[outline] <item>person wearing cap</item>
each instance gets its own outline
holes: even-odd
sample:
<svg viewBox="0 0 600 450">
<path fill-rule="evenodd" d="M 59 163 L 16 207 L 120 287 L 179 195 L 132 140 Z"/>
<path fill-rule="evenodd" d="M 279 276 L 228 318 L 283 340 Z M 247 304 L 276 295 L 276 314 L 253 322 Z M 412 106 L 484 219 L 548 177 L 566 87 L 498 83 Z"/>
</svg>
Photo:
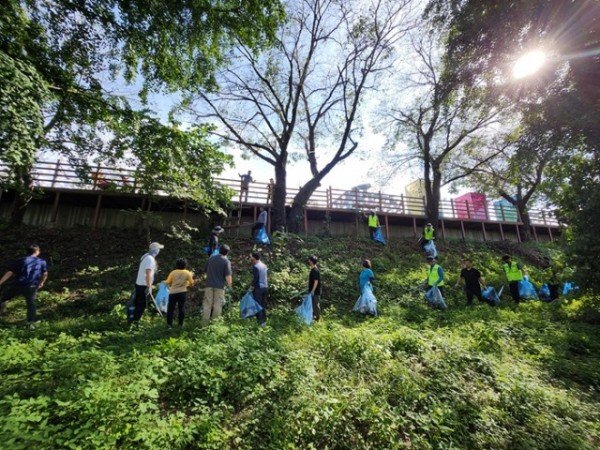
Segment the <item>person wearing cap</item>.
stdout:
<svg viewBox="0 0 600 450">
<path fill-rule="evenodd" d="M 251 238 L 254 239 L 258 230 L 262 228 L 266 227 L 267 219 L 268 215 L 267 212 L 264 207 L 260 207 L 260 212 L 256 221 L 251 231 Z"/>
<path fill-rule="evenodd" d="M 134 302 L 135 308 L 133 317 L 129 322 L 136 322 L 140 320 L 146 308 L 147 298 L 151 293 L 155 274 L 157 270 L 157 265 L 156 258 L 164 245 L 157 242 L 154 242 L 150 244 L 148 252 L 141 257 L 135 284 L 135 297 Z"/>
<path fill-rule="evenodd" d="M 209 243 L 208 247 L 209 249 L 208 254 L 210 257 L 217 248 L 218 250 L 219 244 L 219 236 L 224 230 L 221 226 L 217 225 L 212 229 L 211 234 L 209 238 Z"/>
<path fill-rule="evenodd" d="M 268 267 L 261 260 L 261 254 L 258 252 L 253 252 L 251 255 L 252 270 L 253 278 L 250 289 L 254 299 L 263 309 L 257 314 L 257 319 L 260 326 L 265 328 L 266 324 L 266 315 L 268 291 Z"/>
<path fill-rule="evenodd" d="M 232 286 L 232 272 L 231 263 L 227 256 L 230 250 L 229 246 L 225 244 L 219 248 L 219 254 L 210 257 L 205 265 L 206 281 L 204 293 L 202 317 L 202 325 L 207 326 L 211 319 L 215 319 L 221 316 L 225 295 L 225 286 Z"/>
<path fill-rule="evenodd" d="M 369 210 L 369 215 L 367 216 L 368 226 L 371 240 L 374 236 L 375 231 L 376 232 L 380 225 L 378 217 L 375 211 L 371 210 L 370 212 Z"/>
<path fill-rule="evenodd" d="M 47 262 L 43 259 L 39 258 L 40 250 L 40 246 L 33 244 L 27 250 L 27 256 L 19 259 L 12 263 L 9 269 L 0 280 L 0 287 L 12 277 L 16 277 L 13 283 L 2 291 L 0 298 L 0 313 L 5 311 L 5 302 L 17 296 L 22 296 L 25 298 L 27 307 L 27 321 L 30 327 L 34 329 L 36 318 L 36 308 L 35 303 L 38 290 L 43 287 L 48 275 Z"/>
<path fill-rule="evenodd" d="M 512 297 L 514 301 L 518 304 L 520 301 L 519 284 L 523 279 L 523 271 L 522 273 L 523 265 L 519 262 L 513 261 L 509 255 L 504 255 L 502 258 L 503 266 L 507 279 L 509 283 L 509 289 Z"/>
<path fill-rule="evenodd" d="M 434 228 L 432 224 L 428 222 L 424 228 L 421 240 L 421 247 L 424 248 L 430 241 L 435 239 L 435 232 Z"/>
<path fill-rule="evenodd" d="M 444 283 L 444 272 L 441 266 L 437 263 L 437 259 L 430 256 L 426 258 L 429 265 L 428 275 L 427 282 L 428 289 L 433 287 L 437 287 L 440 291 L 443 297 L 444 295 L 443 289 Z"/>
<path fill-rule="evenodd" d="M 188 270 L 186 270 L 187 262 L 184 258 L 179 258 L 176 262 L 175 269 L 170 272 L 165 282 L 169 287 L 169 295 L 167 311 L 167 325 L 170 330 L 172 328 L 175 309 L 176 305 L 178 308 L 178 325 L 183 327 L 185 303 L 188 287 L 194 286 L 193 274 Z"/>
</svg>

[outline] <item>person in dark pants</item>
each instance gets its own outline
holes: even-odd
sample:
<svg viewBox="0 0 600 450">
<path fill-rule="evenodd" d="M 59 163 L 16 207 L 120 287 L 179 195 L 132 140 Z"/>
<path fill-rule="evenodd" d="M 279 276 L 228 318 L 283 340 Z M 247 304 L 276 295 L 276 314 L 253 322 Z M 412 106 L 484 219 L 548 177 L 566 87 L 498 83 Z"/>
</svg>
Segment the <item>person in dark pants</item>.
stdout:
<svg viewBox="0 0 600 450">
<path fill-rule="evenodd" d="M 509 289 L 512 297 L 517 305 L 520 301 L 519 284 L 523 279 L 522 264 L 516 261 L 512 261 L 511 257 L 508 255 L 504 255 L 502 259 L 503 263 L 503 268 L 505 272 L 507 279 L 509 283 Z"/>
<path fill-rule="evenodd" d="M 181 258 L 176 261 L 176 269 L 169 274 L 165 282 L 169 287 L 169 298 L 167 310 L 167 325 L 170 330 L 172 328 L 175 309 L 177 305 L 178 311 L 178 325 L 182 327 L 184 320 L 185 314 L 184 310 L 188 287 L 194 286 L 193 274 L 190 271 L 186 270 L 187 263 L 185 259 Z"/>
<path fill-rule="evenodd" d="M 467 258 L 464 261 L 464 267 L 461 271 L 460 276 L 456 283 L 455 287 L 458 288 L 460 284 L 461 279 L 464 279 L 465 283 L 465 290 L 467 301 L 467 306 L 473 306 L 473 298 L 476 297 L 480 302 L 484 302 L 481 290 L 481 286 L 486 284 L 479 270 L 473 267 L 472 261 Z"/>
<path fill-rule="evenodd" d="M 156 257 L 164 246 L 156 242 L 150 244 L 148 252 L 142 256 L 138 270 L 135 286 L 135 309 L 133 317 L 129 322 L 138 322 L 141 318 L 145 310 L 148 296 L 152 293 L 152 286 L 157 268 Z"/>
<path fill-rule="evenodd" d="M 549 286 L 550 296 L 550 301 L 553 301 L 558 300 L 559 296 L 560 281 L 557 274 L 554 269 L 552 269 L 551 274 L 551 275 L 548 286 Z"/>
<path fill-rule="evenodd" d="M 213 252 L 218 249 L 219 245 L 219 236 L 224 230 L 221 226 L 217 225 L 213 229 L 209 238 L 208 249 L 209 247 L 208 256 L 212 256 Z"/>
<path fill-rule="evenodd" d="M 254 252 L 251 256 L 253 278 L 251 288 L 252 294 L 255 301 L 263 308 L 257 315 L 258 322 L 261 327 L 265 327 L 267 315 L 266 316 L 268 291 L 268 267 L 262 262 L 260 253 Z"/>
<path fill-rule="evenodd" d="M 35 303 L 38 290 L 43 287 L 48 275 L 47 265 L 44 259 L 39 258 L 40 251 L 40 247 L 36 245 L 31 245 L 27 251 L 27 256 L 23 257 L 12 263 L 9 269 L 0 280 L 0 287 L 14 276 L 16 280 L 4 289 L 0 298 L 0 313 L 5 311 L 5 302 L 17 296 L 21 296 L 25 297 L 27 306 L 27 320 L 31 328 L 35 328 L 36 314 L 36 307 Z"/>
<path fill-rule="evenodd" d="M 308 292 L 312 295 L 313 317 L 316 322 L 320 319 L 320 297 L 322 290 L 320 271 L 318 265 L 318 258 L 315 256 L 311 256 L 308 260 L 308 262 L 310 269 L 308 287 Z"/>
</svg>

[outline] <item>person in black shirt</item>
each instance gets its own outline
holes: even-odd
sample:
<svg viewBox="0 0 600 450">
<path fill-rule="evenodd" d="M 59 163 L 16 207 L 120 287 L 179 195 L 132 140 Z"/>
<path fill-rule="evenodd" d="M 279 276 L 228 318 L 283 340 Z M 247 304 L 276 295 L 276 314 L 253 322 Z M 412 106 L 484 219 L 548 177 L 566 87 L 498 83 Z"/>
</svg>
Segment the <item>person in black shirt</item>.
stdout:
<svg viewBox="0 0 600 450">
<path fill-rule="evenodd" d="M 319 302 L 321 293 L 321 280 L 319 268 L 317 267 L 318 259 L 316 256 L 312 256 L 308 259 L 308 263 L 311 270 L 310 270 L 308 286 L 308 292 L 312 295 L 313 317 L 317 322 L 320 318 L 320 306 Z"/>
<path fill-rule="evenodd" d="M 213 229 L 209 238 L 208 253 L 208 257 L 212 256 L 213 252 L 219 248 L 219 235 L 225 230 L 220 226 L 215 226 Z"/>
<path fill-rule="evenodd" d="M 460 277 L 457 281 L 455 287 L 458 288 L 460 284 L 461 278 L 465 280 L 465 291 L 467 299 L 467 306 L 473 306 L 473 297 L 477 297 L 480 302 L 484 301 L 482 296 L 481 285 L 485 285 L 485 281 L 482 277 L 480 271 L 473 267 L 472 261 L 468 258 L 464 260 L 464 267 L 461 271 Z"/>
</svg>

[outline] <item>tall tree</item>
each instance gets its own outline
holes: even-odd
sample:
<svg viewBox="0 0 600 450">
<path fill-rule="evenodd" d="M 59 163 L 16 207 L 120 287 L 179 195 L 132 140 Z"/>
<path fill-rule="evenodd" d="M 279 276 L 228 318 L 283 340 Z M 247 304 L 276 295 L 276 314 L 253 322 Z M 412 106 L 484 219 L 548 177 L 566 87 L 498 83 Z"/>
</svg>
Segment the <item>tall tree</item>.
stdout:
<svg viewBox="0 0 600 450">
<path fill-rule="evenodd" d="M 568 156 L 563 156 L 561 170 L 552 170 L 554 188 L 549 193 L 560 208 L 562 217 L 568 221 L 572 256 L 587 272 L 596 262 L 596 253 L 588 251 L 600 245 L 598 234 L 589 232 L 589 219 L 600 215 L 600 205 L 593 190 L 600 145 L 600 128 L 597 124 L 600 110 L 600 3 L 594 0 L 565 1 L 561 0 L 513 0 L 486 2 L 474 0 L 429 0 L 428 13 L 444 29 L 449 31 L 446 46 L 451 64 L 448 72 L 470 84 L 479 84 L 484 74 L 494 74 L 494 78 L 506 88 L 500 92 L 525 114 L 522 126 L 554 136 L 553 140 L 564 143 Z M 511 82 L 511 68 L 515 60 L 526 51 L 542 49 L 547 55 L 545 67 L 529 79 Z M 585 283 L 598 289 L 598 283 Z M 533 109 L 541 114 L 528 114 Z M 580 248 L 587 251 L 578 254 Z"/>
<path fill-rule="evenodd" d="M 138 74 L 142 76 L 142 101 L 151 90 L 196 90 L 214 87 L 214 72 L 224 60 L 224 55 L 233 42 L 240 40 L 254 50 L 269 42 L 282 15 L 278 0 L 234 2 L 227 0 L 208 2 L 190 2 L 183 0 L 156 2 L 109 0 L 75 2 L 62 0 L 53 2 L 51 7 L 43 0 L 7 0 L 0 12 L 0 70 L 8 76 L 0 78 L 0 90 L 4 107 L 0 117 L 0 159 L 11 166 L 13 177 L 6 183 L 20 192 L 14 209 L 13 222 L 19 222 L 31 192 L 29 186 L 31 165 L 37 151 L 50 150 L 83 160 L 90 154 L 102 154 L 113 148 L 106 139 L 131 117 L 132 110 L 125 98 L 117 96 L 106 87 L 114 80 L 133 81 Z"/>
<path fill-rule="evenodd" d="M 192 106 L 198 119 L 216 119 L 221 125 L 217 134 L 249 153 L 273 166 L 275 174 L 275 185 L 273 199 L 273 221 L 276 228 L 287 227 L 297 232 L 305 204 L 326 175 L 337 165 L 352 155 L 358 146 L 360 106 L 366 94 L 376 85 L 378 78 L 389 65 L 394 47 L 409 27 L 409 0 L 338 1 L 332 0 L 302 0 L 298 2 L 288 2 L 288 20 L 279 30 L 274 48 L 259 56 L 240 41 L 232 60 L 232 64 L 220 73 L 217 80 L 221 88 L 217 94 L 201 93 Z M 291 160 L 307 160 L 312 178 L 297 192 L 288 215 L 285 209 L 288 167 Z"/>
<path fill-rule="evenodd" d="M 515 207 L 523 224 L 521 237 L 525 241 L 531 240 L 531 221 L 529 213 L 530 205 L 544 197 L 545 189 L 549 174 L 552 170 L 552 166 L 564 152 L 562 145 L 553 141 L 551 135 L 542 136 L 535 134 L 524 134 L 524 130 L 519 129 L 490 144 L 498 155 L 492 160 L 482 162 L 472 174 L 465 180 L 464 184 L 472 186 L 484 192 L 499 195 Z M 552 212 L 548 211 L 549 217 Z"/>
<path fill-rule="evenodd" d="M 406 76 L 402 75 L 393 82 L 401 87 L 399 94 L 392 96 L 400 100 L 392 104 L 385 103 L 381 128 L 388 132 L 387 150 L 384 159 L 389 176 L 411 165 L 422 169 L 426 198 L 426 216 L 431 223 L 437 223 L 439 218 L 439 205 L 442 186 L 456 182 L 470 175 L 497 155 L 498 151 L 486 146 L 485 143 L 499 117 L 500 108 L 488 100 L 489 93 L 479 86 L 466 86 L 456 81 L 445 79 L 444 73 L 446 62 L 436 34 L 421 30 L 421 35 L 413 36 L 412 43 L 413 56 L 410 60 L 411 68 Z"/>
</svg>

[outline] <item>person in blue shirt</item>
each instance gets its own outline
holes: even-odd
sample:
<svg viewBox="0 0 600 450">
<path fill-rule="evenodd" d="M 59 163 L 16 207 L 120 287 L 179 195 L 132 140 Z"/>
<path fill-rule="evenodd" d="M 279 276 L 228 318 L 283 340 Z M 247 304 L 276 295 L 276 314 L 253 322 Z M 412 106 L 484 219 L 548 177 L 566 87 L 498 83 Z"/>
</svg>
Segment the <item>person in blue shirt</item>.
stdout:
<svg viewBox="0 0 600 450">
<path fill-rule="evenodd" d="M 15 281 L 4 289 L 0 298 L 0 312 L 3 312 L 5 308 L 5 302 L 15 297 L 20 296 L 25 297 L 27 306 L 27 321 L 33 329 L 36 318 L 36 309 L 35 302 L 38 290 L 43 287 L 48 275 L 47 265 L 45 260 L 39 258 L 40 251 L 40 247 L 36 245 L 31 245 L 27 251 L 27 256 L 19 259 L 12 263 L 9 269 L 0 280 L 0 286 L 4 285 L 10 278 L 15 277 Z"/>
<path fill-rule="evenodd" d="M 375 279 L 374 274 L 372 270 L 372 265 L 370 260 L 364 259 L 362 262 L 362 269 L 359 275 L 359 285 L 360 293 L 362 294 L 364 287 L 371 283 Z"/>
</svg>

